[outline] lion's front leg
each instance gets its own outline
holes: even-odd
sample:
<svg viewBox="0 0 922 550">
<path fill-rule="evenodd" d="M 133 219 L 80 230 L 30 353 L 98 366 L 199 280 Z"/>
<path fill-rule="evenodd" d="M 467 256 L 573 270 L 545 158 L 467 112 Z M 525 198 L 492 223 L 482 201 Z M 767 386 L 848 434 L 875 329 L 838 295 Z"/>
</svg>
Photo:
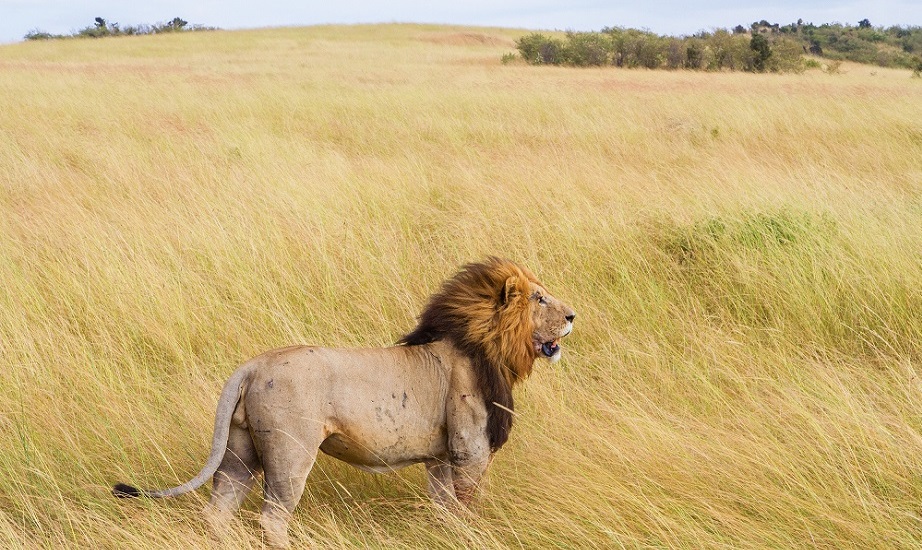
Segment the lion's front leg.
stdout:
<svg viewBox="0 0 922 550">
<path fill-rule="evenodd" d="M 428 483 L 427 491 L 431 499 L 438 505 L 460 514 L 465 514 L 472 503 L 481 479 L 489 463 L 489 459 L 486 464 L 474 464 L 467 462 L 452 464 L 441 462 L 430 462 L 426 464 Z"/>
<path fill-rule="evenodd" d="M 469 507 L 483 476 L 491 461 L 491 449 L 486 428 L 488 416 L 486 406 L 482 398 L 475 394 L 463 391 L 464 384 L 458 390 L 450 393 L 448 403 L 448 446 L 453 488 L 457 501 Z"/>
<path fill-rule="evenodd" d="M 430 497 L 436 504 L 448 508 L 452 506 L 456 501 L 452 471 L 452 465 L 442 460 L 426 461 L 427 483 L 427 491 Z"/>
<path fill-rule="evenodd" d="M 488 452 L 486 455 L 468 456 L 461 459 L 453 459 L 452 469 L 454 490 L 457 501 L 469 508 L 473 502 L 474 497 L 484 475 L 491 461 L 491 456 Z"/>
</svg>

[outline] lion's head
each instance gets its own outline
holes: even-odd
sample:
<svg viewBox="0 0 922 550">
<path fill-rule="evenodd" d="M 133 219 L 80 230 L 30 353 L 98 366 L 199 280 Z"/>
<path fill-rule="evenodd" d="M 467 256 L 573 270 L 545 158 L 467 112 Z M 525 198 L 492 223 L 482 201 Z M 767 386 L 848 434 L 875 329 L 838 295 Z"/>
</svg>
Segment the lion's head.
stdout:
<svg viewBox="0 0 922 550">
<path fill-rule="evenodd" d="M 439 291 L 432 296 L 420 316 L 417 327 L 398 342 L 407 345 L 421 345 L 446 338 L 471 359 L 490 415 L 488 426 L 492 448 L 497 449 L 506 441 L 512 422 L 512 386 L 530 375 L 535 359 L 540 357 L 555 361 L 561 356 L 560 339 L 571 332 L 575 315 L 572 309 L 552 296 L 529 270 L 508 260 L 492 257 L 482 262 L 468 264 L 444 283 Z"/>
</svg>

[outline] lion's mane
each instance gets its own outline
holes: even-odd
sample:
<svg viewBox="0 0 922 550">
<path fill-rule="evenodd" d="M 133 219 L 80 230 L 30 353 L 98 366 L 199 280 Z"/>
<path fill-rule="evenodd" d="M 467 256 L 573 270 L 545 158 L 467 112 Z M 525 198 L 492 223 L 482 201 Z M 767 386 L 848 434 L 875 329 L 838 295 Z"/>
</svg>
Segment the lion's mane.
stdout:
<svg viewBox="0 0 922 550">
<path fill-rule="evenodd" d="M 411 346 L 446 339 L 471 359 L 478 387 L 485 401 L 489 415 L 487 429 L 492 450 L 496 451 L 506 442 L 513 422 L 513 405 L 512 386 L 530 375 L 536 354 L 532 339 L 534 327 L 531 318 L 529 300 L 529 282 L 541 284 L 529 270 L 505 259 L 491 257 L 482 262 L 467 264 L 453 277 L 444 282 L 440 290 L 431 297 L 419 317 L 417 326 L 409 333 L 401 338 L 397 343 Z"/>
</svg>

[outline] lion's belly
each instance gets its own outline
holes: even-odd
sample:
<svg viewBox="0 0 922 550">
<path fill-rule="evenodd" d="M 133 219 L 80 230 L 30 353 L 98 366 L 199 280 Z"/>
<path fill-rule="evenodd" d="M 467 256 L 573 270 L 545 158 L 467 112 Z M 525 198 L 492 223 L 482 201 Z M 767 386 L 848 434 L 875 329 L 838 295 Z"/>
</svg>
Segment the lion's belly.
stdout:
<svg viewBox="0 0 922 550">
<path fill-rule="evenodd" d="M 435 456 L 445 456 L 447 449 L 430 446 L 431 441 L 426 442 L 420 441 L 415 445 L 411 442 L 398 440 L 389 442 L 379 441 L 371 442 L 378 445 L 389 443 L 378 449 L 372 448 L 341 434 L 332 434 L 319 447 L 324 453 L 364 470 L 379 473 L 387 472 L 422 462 Z"/>
<path fill-rule="evenodd" d="M 436 457 L 443 457 L 447 454 L 446 419 L 444 399 L 440 396 L 436 398 L 411 386 L 381 380 L 373 392 L 368 387 L 363 399 L 339 399 L 333 401 L 332 414 L 329 420 L 329 435 L 320 448 L 326 453 L 351 464 L 368 469 L 394 469 Z M 353 387 L 343 386 L 341 391 L 349 392 Z"/>
</svg>

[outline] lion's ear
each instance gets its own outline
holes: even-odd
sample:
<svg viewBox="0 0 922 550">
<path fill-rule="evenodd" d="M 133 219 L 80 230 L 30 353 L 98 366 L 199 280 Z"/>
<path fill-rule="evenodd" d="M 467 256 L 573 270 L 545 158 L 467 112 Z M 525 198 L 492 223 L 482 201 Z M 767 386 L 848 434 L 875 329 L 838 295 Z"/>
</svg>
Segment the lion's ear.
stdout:
<svg viewBox="0 0 922 550">
<path fill-rule="evenodd" d="M 521 294 L 519 287 L 519 280 L 517 276 L 511 276 L 506 279 L 504 289 L 502 295 L 502 304 L 507 304 Z"/>
</svg>

